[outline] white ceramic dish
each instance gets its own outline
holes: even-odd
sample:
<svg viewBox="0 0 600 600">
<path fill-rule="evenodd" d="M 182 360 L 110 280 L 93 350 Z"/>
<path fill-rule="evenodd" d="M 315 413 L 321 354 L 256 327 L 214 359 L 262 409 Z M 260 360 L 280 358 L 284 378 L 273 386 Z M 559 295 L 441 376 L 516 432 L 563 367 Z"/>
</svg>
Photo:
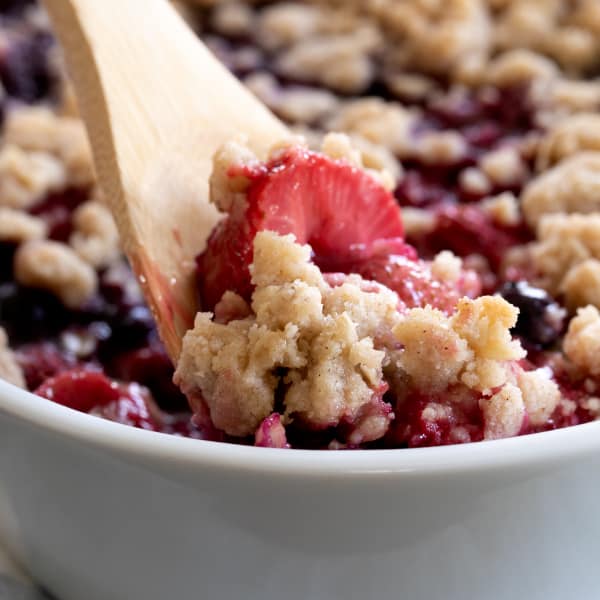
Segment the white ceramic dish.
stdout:
<svg viewBox="0 0 600 600">
<path fill-rule="evenodd" d="M 600 422 L 519 438 L 461 446 L 412 450 L 316 452 L 253 448 L 191 440 L 138 430 L 71 411 L 0 382 L 0 510 L 4 538 L 20 561 L 61 600 L 152 600 L 205 598 L 212 600 L 470 600 L 598 599 L 597 558 L 600 552 Z"/>
</svg>

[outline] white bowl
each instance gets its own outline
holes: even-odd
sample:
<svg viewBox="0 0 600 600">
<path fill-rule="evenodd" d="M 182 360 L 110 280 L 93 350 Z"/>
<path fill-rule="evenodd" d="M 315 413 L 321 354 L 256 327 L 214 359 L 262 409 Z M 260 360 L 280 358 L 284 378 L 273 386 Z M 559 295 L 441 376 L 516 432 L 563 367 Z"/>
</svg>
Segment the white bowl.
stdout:
<svg viewBox="0 0 600 600">
<path fill-rule="evenodd" d="M 0 510 L 3 540 L 37 579 L 62 600 L 152 600 L 205 598 L 211 600 L 478 600 L 597 599 L 600 594 L 597 573 L 600 545 L 600 422 L 547 433 L 461 446 L 408 450 L 332 452 L 266 449 L 198 441 L 138 430 L 72 411 L 0 382 Z"/>
</svg>

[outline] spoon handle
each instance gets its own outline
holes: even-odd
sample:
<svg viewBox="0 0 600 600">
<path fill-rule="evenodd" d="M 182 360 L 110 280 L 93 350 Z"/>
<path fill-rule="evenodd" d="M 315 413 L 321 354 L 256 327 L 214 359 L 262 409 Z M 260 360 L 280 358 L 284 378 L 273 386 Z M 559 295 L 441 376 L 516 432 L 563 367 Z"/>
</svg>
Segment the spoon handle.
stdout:
<svg viewBox="0 0 600 600">
<path fill-rule="evenodd" d="M 119 228 L 123 246 L 142 282 L 147 299 L 157 318 L 159 330 L 171 357 L 178 358 L 182 334 L 187 330 L 198 307 L 193 282 L 193 259 L 200 251 L 218 216 L 208 199 L 208 183 L 214 152 L 224 141 L 243 133 L 256 152 L 262 155 L 274 143 L 289 135 L 285 127 L 216 60 L 166 0 L 44 0 L 64 52 L 93 151 L 98 180 Z"/>
</svg>

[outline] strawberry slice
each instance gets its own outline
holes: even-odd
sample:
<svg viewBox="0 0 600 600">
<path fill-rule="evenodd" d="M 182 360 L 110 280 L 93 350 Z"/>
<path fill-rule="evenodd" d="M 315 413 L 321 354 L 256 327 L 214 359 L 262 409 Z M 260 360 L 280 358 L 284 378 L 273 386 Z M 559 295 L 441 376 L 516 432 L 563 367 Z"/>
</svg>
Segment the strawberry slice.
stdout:
<svg viewBox="0 0 600 600">
<path fill-rule="evenodd" d="M 336 271 L 335 265 L 347 262 L 350 254 L 360 249 L 362 255 L 368 257 L 371 246 L 375 241 L 402 238 L 403 230 L 400 210 L 392 195 L 367 173 L 346 163 L 296 146 L 287 150 L 270 162 L 257 168 L 243 170 L 243 174 L 251 180 L 244 201 L 231 205 L 228 217 L 219 223 L 209 238 L 206 250 L 197 258 L 202 308 L 212 310 L 227 289 L 233 291 L 248 299 L 252 292 L 249 269 L 252 259 L 253 240 L 258 231 L 268 230 L 283 234 L 294 234 L 298 242 L 310 244 L 315 255 L 315 263 Z M 240 171 L 233 168 L 230 175 L 239 175 Z"/>
</svg>

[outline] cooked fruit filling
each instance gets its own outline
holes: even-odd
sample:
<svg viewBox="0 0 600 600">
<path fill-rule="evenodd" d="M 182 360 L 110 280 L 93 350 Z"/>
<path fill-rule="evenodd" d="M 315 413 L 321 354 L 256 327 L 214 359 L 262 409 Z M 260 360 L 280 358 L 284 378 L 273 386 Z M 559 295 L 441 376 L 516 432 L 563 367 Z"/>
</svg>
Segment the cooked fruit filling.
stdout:
<svg viewBox="0 0 600 600">
<path fill-rule="evenodd" d="M 264 0 L 215 2 L 172 1 L 224 63 L 298 136 L 283 142 L 261 161 L 239 140 L 228 143 L 215 155 L 210 196 L 223 215 L 198 258 L 196 271 L 202 311 L 184 340 L 184 351 L 174 374 L 132 273 L 120 251 L 118 233 L 97 184 L 86 136 L 46 15 L 34 0 L 13 0 L 0 5 L 0 377 L 66 407 L 139 428 L 202 439 L 268 447 L 333 449 L 421 447 L 502 438 L 580 424 L 600 418 L 600 83 L 600 4 L 594 0 L 559 0 L 549 4 L 511 0 L 452 0 L 441 2 Z"/>
</svg>

